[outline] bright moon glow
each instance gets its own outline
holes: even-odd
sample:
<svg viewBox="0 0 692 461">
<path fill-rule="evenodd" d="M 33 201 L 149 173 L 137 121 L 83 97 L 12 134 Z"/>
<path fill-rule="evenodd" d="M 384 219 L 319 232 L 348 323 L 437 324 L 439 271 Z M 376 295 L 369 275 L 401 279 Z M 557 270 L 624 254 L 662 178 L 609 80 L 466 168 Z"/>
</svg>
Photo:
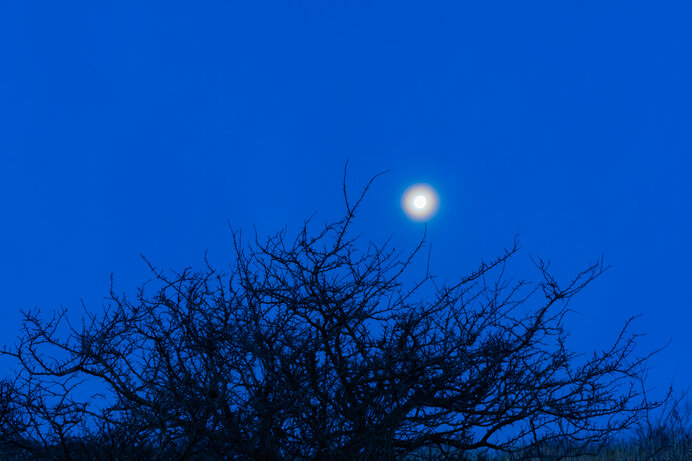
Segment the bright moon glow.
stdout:
<svg viewBox="0 0 692 461">
<path fill-rule="evenodd" d="M 406 189 L 401 200 L 402 207 L 407 216 L 411 219 L 417 221 L 425 221 L 431 218 L 437 211 L 439 207 L 439 198 L 437 193 L 430 185 L 421 183 L 413 185 Z"/>
</svg>

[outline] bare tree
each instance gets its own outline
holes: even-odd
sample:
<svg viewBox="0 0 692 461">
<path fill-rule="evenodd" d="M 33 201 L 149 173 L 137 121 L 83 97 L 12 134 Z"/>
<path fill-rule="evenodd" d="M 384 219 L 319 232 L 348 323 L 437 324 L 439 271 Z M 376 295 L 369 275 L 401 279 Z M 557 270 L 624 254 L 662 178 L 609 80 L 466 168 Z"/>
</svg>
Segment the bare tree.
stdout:
<svg viewBox="0 0 692 461">
<path fill-rule="evenodd" d="M 424 243 L 405 255 L 387 244 L 360 246 L 349 230 L 369 185 L 353 204 L 344 191 L 346 216 L 311 233 L 309 220 L 295 239 L 287 239 L 285 231 L 247 245 L 234 232 L 235 256 L 230 274 L 218 272 L 207 263 L 206 270 L 165 273 L 150 264 L 154 278 L 131 299 L 111 289 L 108 305 L 98 315 L 87 310 L 82 325 L 71 325 L 62 311 L 47 317 L 26 312 L 23 331 L 16 344 L 3 352 L 17 359 L 20 367 L 11 387 L 2 387 L 3 443 L 39 457 L 109 459 L 404 459 L 434 448 L 441 458 L 460 459 L 470 450 L 487 448 L 522 456 L 541 456 L 540 448 L 555 441 L 568 442 L 569 454 L 593 451 L 636 422 L 644 412 L 660 404 L 645 400 L 639 386 L 647 357 L 634 356 L 636 335 L 628 333 L 629 320 L 608 348 L 583 357 L 567 350 L 564 323 L 568 301 L 605 270 L 602 261 L 592 264 L 564 284 L 558 283 L 542 260 L 535 260 L 540 280 L 532 283 L 505 276 L 506 266 L 519 249 L 516 244 L 455 283 L 442 283 L 430 275 L 407 287 L 402 276 Z M 100 395 L 85 395 L 85 390 L 97 388 Z"/>
</svg>

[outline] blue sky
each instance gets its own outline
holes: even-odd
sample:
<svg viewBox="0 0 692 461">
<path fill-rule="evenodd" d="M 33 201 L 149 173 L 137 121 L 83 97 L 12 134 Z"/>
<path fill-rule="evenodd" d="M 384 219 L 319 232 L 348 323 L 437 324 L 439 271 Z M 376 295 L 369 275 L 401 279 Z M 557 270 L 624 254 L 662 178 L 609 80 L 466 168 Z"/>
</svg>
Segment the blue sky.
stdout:
<svg viewBox="0 0 692 461">
<path fill-rule="evenodd" d="M 230 223 L 236 228 L 268 234 L 284 226 L 293 231 L 315 211 L 319 222 L 338 217 L 342 210 L 341 183 L 344 164 L 349 158 L 349 185 L 355 192 L 373 173 L 391 170 L 375 183 L 357 222 L 367 238 L 380 241 L 392 234 L 398 246 L 412 247 L 422 235 L 422 224 L 408 221 L 399 208 L 400 194 L 411 183 L 427 181 L 440 191 L 440 213 L 427 225 L 434 272 L 448 279 L 463 274 L 509 245 L 519 233 L 523 249 L 516 266 L 525 277 L 534 276 L 527 261 L 532 253 L 551 260 L 558 276 L 566 277 L 603 255 L 612 268 L 574 301 L 569 324 L 574 349 L 585 351 L 605 346 L 629 316 L 642 314 L 634 329 L 644 334 L 641 352 L 674 341 L 653 363 L 652 383 L 662 388 L 674 377 L 681 388 L 692 384 L 691 306 L 688 289 L 692 272 L 692 187 L 690 183 L 692 136 L 692 4 L 688 2 L 592 1 L 570 2 L 228 2 L 38 2 L 7 2 L 0 7 L 0 238 L 1 336 L 10 344 L 19 330 L 21 309 L 67 307 L 78 315 L 82 298 L 89 309 L 99 310 L 113 272 L 117 288 L 129 292 L 148 277 L 141 253 L 163 268 L 200 267 L 205 250 L 219 266 L 230 262 Z"/>
</svg>

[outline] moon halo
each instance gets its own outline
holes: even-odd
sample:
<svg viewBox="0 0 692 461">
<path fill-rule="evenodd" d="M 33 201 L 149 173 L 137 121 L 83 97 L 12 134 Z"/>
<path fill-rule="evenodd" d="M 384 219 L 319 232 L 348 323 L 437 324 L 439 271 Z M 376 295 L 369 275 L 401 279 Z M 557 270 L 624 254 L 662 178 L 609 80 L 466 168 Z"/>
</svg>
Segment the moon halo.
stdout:
<svg viewBox="0 0 692 461">
<path fill-rule="evenodd" d="M 407 216 L 414 221 L 425 221 L 431 218 L 439 210 L 439 197 L 434 188 L 427 184 L 423 183 L 418 183 L 407 188 L 402 195 L 401 204 L 402 208 Z"/>
</svg>

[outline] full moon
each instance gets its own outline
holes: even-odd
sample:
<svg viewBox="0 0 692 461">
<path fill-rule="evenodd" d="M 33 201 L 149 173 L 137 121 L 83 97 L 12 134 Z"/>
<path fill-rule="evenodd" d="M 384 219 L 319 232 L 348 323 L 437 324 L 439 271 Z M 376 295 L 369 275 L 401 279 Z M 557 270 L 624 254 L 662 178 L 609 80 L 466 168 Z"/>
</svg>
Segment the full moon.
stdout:
<svg viewBox="0 0 692 461">
<path fill-rule="evenodd" d="M 439 198 L 437 192 L 428 184 L 419 183 L 408 187 L 402 196 L 401 202 L 402 208 L 409 218 L 416 221 L 426 221 L 433 217 L 439 207 Z"/>
</svg>

